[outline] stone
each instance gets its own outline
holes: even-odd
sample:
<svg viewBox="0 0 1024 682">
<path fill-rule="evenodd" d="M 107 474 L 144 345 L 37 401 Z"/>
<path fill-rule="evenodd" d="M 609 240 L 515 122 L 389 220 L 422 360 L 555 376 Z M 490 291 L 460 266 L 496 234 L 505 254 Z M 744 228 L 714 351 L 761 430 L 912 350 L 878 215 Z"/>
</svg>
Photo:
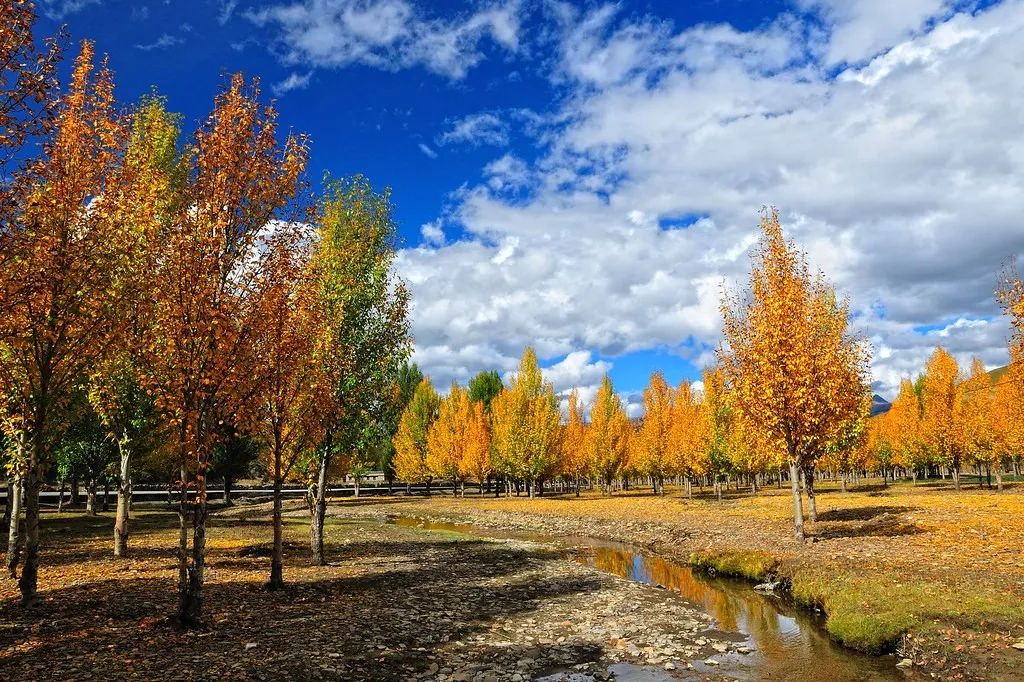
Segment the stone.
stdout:
<svg viewBox="0 0 1024 682">
<path fill-rule="evenodd" d="M 904 658 L 896 664 L 896 668 L 905 669 L 913 667 L 913 661 L 908 658 Z"/>
<path fill-rule="evenodd" d="M 249 642 L 244 645 L 244 649 L 246 650 L 250 650 L 255 649 L 258 645 L 257 643 L 253 642 Z"/>
<path fill-rule="evenodd" d="M 716 659 L 712 658 L 707 658 L 709 659 L 705 659 L 704 664 L 710 666 L 718 666 L 720 663 Z"/>
</svg>

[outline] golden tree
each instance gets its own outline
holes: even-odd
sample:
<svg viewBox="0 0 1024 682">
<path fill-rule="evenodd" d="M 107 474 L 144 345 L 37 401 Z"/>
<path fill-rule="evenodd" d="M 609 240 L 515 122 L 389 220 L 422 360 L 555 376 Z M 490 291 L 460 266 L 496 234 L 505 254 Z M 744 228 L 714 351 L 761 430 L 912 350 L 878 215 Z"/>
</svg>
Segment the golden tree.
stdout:
<svg viewBox="0 0 1024 682">
<path fill-rule="evenodd" d="M 568 397 L 568 418 L 562 429 L 559 452 L 559 473 L 574 484 L 576 497 L 580 494 L 581 481 L 588 474 L 588 462 L 586 454 L 586 433 L 587 427 L 583 420 L 583 410 L 580 404 L 578 389 L 573 388 Z"/>
<path fill-rule="evenodd" d="M 132 461 L 154 429 L 153 401 L 141 385 L 140 359 L 137 352 L 141 342 L 147 277 L 155 266 L 153 245 L 167 225 L 175 207 L 173 203 L 183 177 L 177 149 L 180 116 L 167 112 L 163 98 L 152 96 L 144 99 L 132 116 L 129 138 L 123 162 L 117 170 L 105 196 L 110 203 L 111 218 L 119 223 L 126 250 L 133 255 L 127 262 L 120 296 L 127 318 L 123 338 L 109 347 L 108 351 L 89 372 L 89 400 L 119 452 L 118 488 L 114 535 L 114 557 L 122 557 L 127 550 L 131 493 Z"/>
<path fill-rule="evenodd" d="M 921 397 L 922 407 L 921 435 L 935 462 L 948 468 L 953 478 L 955 489 L 960 490 L 960 469 L 963 456 L 965 431 L 964 426 L 965 411 L 963 385 L 960 369 L 954 357 L 942 347 L 937 347 L 926 364 Z"/>
<path fill-rule="evenodd" d="M 217 97 L 212 114 L 186 150 L 189 168 L 175 215 L 157 241 L 147 314 L 150 322 L 143 347 L 148 385 L 159 407 L 173 427 L 181 469 L 178 618 L 183 625 L 196 626 L 202 614 L 207 510 L 207 480 L 214 446 L 219 436 L 218 415 L 236 415 L 253 397 L 256 385 L 250 378 L 254 339 L 253 317 L 247 314 L 260 281 L 259 252 L 263 230 L 290 206 L 299 187 L 307 156 L 305 139 L 289 135 L 282 146 L 277 140 L 276 110 L 259 104 L 259 83 L 247 83 L 237 74 Z"/>
<path fill-rule="evenodd" d="M 321 326 L 314 285 L 309 268 L 310 235 L 304 222 L 278 222 L 272 226 L 260 251 L 263 255 L 257 265 L 260 275 L 252 304 L 244 314 L 253 318 L 246 323 L 252 330 L 252 381 L 256 388 L 251 403 L 241 406 L 254 434 L 262 443 L 273 488 L 273 546 L 268 587 L 274 590 L 283 586 L 283 544 L 282 493 L 283 485 L 299 458 L 307 449 L 321 443 L 325 428 L 323 417 L 324 407 L 331 401 L 323 399 L 327 381 L 321 371 L 323 365 L 313 358 L 314 344 Z"/>
<path fill-rule="evenodd" d="M 456 488 L 461 482 L 460 464 L 467 444 L 467 430 L 472 412 L 472 403 L 465 389 L 454 383 L 447 396 L 440 401 L 436 420 L 431 424 L 427 434 L 427 450 L 425 465 L 432 478 L 451 481 Z"/>
<path fill-rule="evenodd" d="M 673 460 L 672 469 L 685 477 L 687 496 L 692 498 L 692 486 L 693 478 L 704 475 L 708 472 L 707 459 L 707 423 L 703 416 L 701 402 L 689 381 L 683 381 L 676 390 L 673 405 L 671 425 L 669 436 L 669 449 Z"/>
<path fill-rule="evenodd" d="M 751 428 L 760 431 L 763 442 L 783 444 L 789 465 L 794 511 L 794 529 L 798 540 L 803 538 L 803 515 L 799 473 L 812 474 L 816 461 L 861 409 L 868 371 L 867 346 L 848 331 L 848 304 L 838 299 L 821 274 L 812 274 L 805 255 L 785 240 L 776 210 L 764 212 L 761 221 L 762 235 L 752 265 L 748 296 L 726 297 L 722 305 L 725 342 L 718 351 L 736 405 Z"/>
<path fill-rule="evenodd" d="M 635 464 L 639 472 L 651 478 L 655 492 L 665 495 L 664 479 L 673 472 L 672 464 L 671 437 L 674 406 L 674 393 L 660 372 L 656 372 L 651 375 L 649 383 L 643 393 L 645 410 L 643 420 L 636 432 L 632 445 L 636 460 Z"/>
<path fill-rule="evenodd" d="M 543 381 L 536 355 L 532 348 L 526 347 L 518 371 L 510 387 L 497 395 L 491 402 L 493 451 L 497 470 L 506 476 L 524 481 L 531 497 L 536 494 L 538 483 L 545 477 L 555 472 L 558 460 L 561 416 L 552 385 Z"/>
<path fill-rule="evenodd" d="M 609 494 L 612 492 L 612 484 L 626 464 L 632 427 L 609 377 L 605 375 L 590 410 L 590 421 L 586 433 L 585 446 L 590 469 L 594 477 L 601 481 L 604 491 Z"/>
<path fill-rule="evenodd" d="M 484 494 L 484 487 L 492 472 L 490 424 L 484 401 L 471 401 L 469 409 L 465 416 L 464 442 L 459 463 L 459 475 L 464 479 L 474 480 L 479 484 L 480 494 Z"/>
<path fill-rule="evenodd" d="M 432 474 L 427 463 L 429 431 L 433 423 L 437 418 L 440 400 L 429 378 L 424 378 L 417 387 L 401 418 L 398 430 L 394 438 L 395 456 L 394 463 L 396 476 L 407 483 L 426 482 L 428 495 Z"/>
<path fill-rule="evenodd" d="M 1024 357 L 1019 349 L 1011 349 L 1011 363 L 1007 376 L 1000 380 L 994 388 L 992 401 L 993 451 L 993 460 L 996 472 L 997 489 L 1001 491 L 1003 486 L 1002 475 L 1003 463 L 1011 458 L 1020 456 L 1024 451 Z"/>
<path fill-rule="evenodd" d="M 113 94 L 113 76 L 104 64 L 95 69 L 93 44 L 85 41 L 73 69 L 68 90 L 58 104 L 53 130 L 44 147 L 43 157 L 30 165 L 20 180 L 26 184 L 16 209 L 4 218 L 0 239 L 0 349 L 0 370 L 6 390 L 16 392 L 11 398 L 25 438 L 25 561 L 19 585 L 25 605 L 35 601 L 39 555 L 39 492 L 52 459 L 56 421 L 75 384 L 117 338 L 124 321 L 121 293 L 131 256 L 123 224 L 114 218 L 109 182 L 120 165 L 127 137 L 124 122 L 117 114 Z"/>
<path fill-rule="evenodd" d="M 885 480 L 884 468 L 893 465 L 902 467 L 910 471 L 914 483 L 916 483 L 918 471 L 928 463 L 928 453 L 922 438 L 920 400 L 911 381 L 905 378 L 901 382 L 899 393 L 886 413 L 871 420 L 878 423 L 878 434 L 875 440 L 877 464 L 883 471 L 883 481 Z"/>
<path fill-rule="evenodd" d="M 7 0 L 0 4 L 0 188 L 5 186 L 9 178 L 7 166 L 30 137 L 45 133 L 52 123 L 53 103 L 53 92 L 56 88 L 55 71 L 61 57 L 59 37 L 47 37 L 42 40 L 43 50 L 37 47 L 33 29 L 37 19 L 35 4 L 29 0 Z M 6 199 L 5 193 L 0 193 L 0 199 Z"/>
<path fill-rule="evenodd" d="M 973 358 L 969 375 L 963 383 L 962 389 L 964 398 L 964 414 L 961 426 L 963 433 L 962 438 L 965 462 L 977 466 L 980 475 L 982 468 L 990 471 L 993 466 L 999 471 L 1000 467 L 994 441 L 995 437 L 993 419 L 993 392 L 991 379 L 980 358 Z M 979 487 L 982 478 L 979 474 Z"/>
</svg>

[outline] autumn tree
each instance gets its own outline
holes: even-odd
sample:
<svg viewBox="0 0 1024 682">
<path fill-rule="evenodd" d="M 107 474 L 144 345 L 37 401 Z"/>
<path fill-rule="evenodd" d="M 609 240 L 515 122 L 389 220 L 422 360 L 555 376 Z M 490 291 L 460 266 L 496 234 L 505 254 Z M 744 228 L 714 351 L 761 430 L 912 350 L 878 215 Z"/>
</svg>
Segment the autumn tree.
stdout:
<svg viewBox="0 0 1024 682">
<path fill-rule="evenodd" d="M 885 468 L 894 464 L 904 467 L 910 472 L 915 484 L 918 473 L 928 462 L 927 450 L 922 439 L 920 399 L 910 379 L 904 379 L 901 383 L 899 392 L 887 413 L 873 419 L 878 425 L 875 441 L 877 464 L 883 470 L 883 481 Z"/>
<path fill-rule="evenodd" d="M 16 390 L 17 411 L 23 415 L 28 442 L 25 470 L 25 561 L 19 584 L 25 605 L 35 602 L 39 552 L 39 491 L 52 460 L 56 420 L 76 383 L 115 339 L 123 321 L 122 294 L 126 265 L 133 255 L 126 248 L 125 224 L 116 220 L 108 184 L 122 160 L 127 130 L 116 111 L 113 95 L 113 78 L 105 63 L 96 69 L 92 43 L 83 42 L 67 91 L 58 104 L 52 133 L 44 145 L 43 157 L 28 166 L 23 177 L 26 187 L 13 216 L 6 220 L 0 235 L 0 251 L 4 256 L 0 270 L 0 344 L 4 349 L 0 369 L 5 387 Z"/>
<path fill-rule="evenodd" d="M 643 474 L 650 477 L 655 491 L 665 495 L 664 478 L 672 472 L 671 441 L 671 434 L 674 405 L 674 393 L 661 372 L 656 372 L 651 375 L 648 386 L 643 390 L 644 410 L 643 420 L 638 429 L 633 444 L 638 470 Z"/>
<path fill-rule="evenodd" d="M 527 347 L 524 351 L 519 367 L 510 387 L 498 394 L 491 403 L 492 435 L 497 470 L 504 475 L 525 482 L 530 497 L 537 494 L 538 485 L 542 479 L 554 471 L 558 458 L 561 415 L 552 384 L 543 381 L 536 354 L 531 347 Z"/>
<path fill-rule="evenodd" d="M 601 482 L 606 493 L 612 493 L 612 483 L 626 463 L 632 429 L 627 415 L 609 377 L 605 375 L 591 407 L 589 424 L 586 433 L 585 447 L 591 473 Z"/>
<path fill-rule="evenodd" d="M 927 362 L 923 376 L 921 433 L 924 442 L 936 462 L 948 468 L 953 479 L 955 488 L 960 490 L 960 470 L 964 452 L 965 438 L 964 422 L 965 410 L 962 378 L 960 369 L 954 357 L 942 347 L 937 347 Z"/>
<path fill-rule="evenodd" d="M 693 478 L 707 473 L 708 469 L 707 451 L 708 427 L 703 411 L 702 403 L 689 381 L 683 381 L 675 391 L 669 437 L 669 449 L 673 460 L 672 469 L 685 477 L 687 496 L 692 498 L 692 486 Z"/>
<path fill-rule="evenodd" d="M 584 410 L 580 402 L 578 389 L 573 389 L 570 393 L 568 399 L 568 418 L 562 429 L 559 448 L 560 473 L 574 485 L 576 497 L 580 494 L 581 481 L 588 473 L 588 460 L 586 450 L 586 425 L 583 419 Z"/>
<path fill-rule="evenodd" d="M 397 477 L 407 483 L 426 482 L 428 494 L 432 474 L 427 464 L 429 431 L 438 414 L 440 399 L 429 378 L 423 378 L 419 384 L 403 414 L 395 438 L 395 468 Z"/>
<path fill-rule="evenodd" d="M 998 452 L 995 446 L 995 427 L 993 419 L 993 398 L 992 381 L 980 358 L 975 357 L 972 361 L 970 372 L 962 386 L 964 400 L 962 425 L 963 433 L 962 439 L 965 461 L 976 466 L 979 472 L 979 487 L 981 483 L 981 474 L 983 469 L 990 471 L 994 467 L 999 475 L 1000 466 Z"/>
<path fill-rule="evenodd" d="M 480 495 L 484 494 L 484 487 L 492 472 L 491 451 L 491 434 L 490 421 L 486 411 L 484 403 L 471 400 L 469 410 L 465 416 L 466 424 L 464 434 L 465 441 L 463 446 L 459 463 L 459 472 L 463 479 L 475 480 L 479 486 Z"/>
<path fill-rule="evenodd" d="M 61 57 L 61 36 L 42 38 L 42 50 L 37 44 L 34 28 L 37 18 L 35 4 L 29 0 L 8 0 L 0 4 L 0 187 L 5 187 L 9 179 L 7 164 L 13 160 L 29 139 L 47 132 L 52 123 L 53 105 L 53 93 L 56 88 L 55 71 Z M 0 198 L 6 200 L 12 198 L 2 192 Z"/>
<path fill-rule="evenodd" d="M 148 388 L 155 394 L 157 405 L 173 427 L 181 472 L 178 621 L 194 627 L 202 615 L 207 511 L 207 487 L 220 414 L 237 414 L 253 397 L 254 384 L 250 375 L 254 338 L 253 317 L 247 314 L 262 274 L 257 266 L 262 232 L 275 219 L 293 216 L 286 212 L 296 194 L 307 157 L 305 139 L 289 135 L 282 145 L 277 142 L 276 110 L 259 104 L 259 83 L 248 84 L 237 74 L 216 98 L 213 112 L 186 149 L 188 171 L 174 215 L 153 245 L 156 252 L 146 311 L 149 322 L 142 345 Z"/>
<path fill-rule="evenodd" d="M 389 190 L 378 191 L 361 175 L 350 179 L 329 181 L 317 208 L 315 244 L 311 260 L 311 272 L 321 324 L 312 351 L 313 361 L 320 364 L 325 383 L 322 395 L 325 438 L 314 451 L 316 459 L 311 468 L 316 474 L 309 493 L 311 547 L 315 563 L 324 565 L 323 536 L 328 476 L 336 457 L 363 464 L 374 457 L 391 456 L 386 442 L 392 438 L 396 400 L 400 400 L 399 372 L 409 355 L 408 291 L 393 271 L 397 230 Z"/>
<path fill-rule="evenodd" d="M 799 472 L 813 474 L 815 462 L 861 408 L 867 382 L 868 352 L 864 343 L 848 332 L 848 303 L 839 300 L 821 274 L 812 274 L 805 255 L 785 240 L 776 210 L 762 213 L 760 242 L 753 258 L 748 293 L 724 298 L 722 306 L 725 342 L 718 351 L 727 380 L 733 390 L 735 403 L 750 428 L 759 430 L 762 441 L 783 444 L 789 464 L 794 511 L 794 526 L 797 539 L 803 539 L 803 516 Z"/>
<path fill-rule="evenodd" d="M 90 371 L 88 399 L 107 431 L 108 438 L 116 445 L 119 457 L 117 506 L 114 531 L 114 557 L 122 557 L 127 550 L 131 494 L 132 460 L 153 432 L 155 419 L 152 397 L 142 388 L 139 349 L 146 321 L 143 317 L 146 278 L 154 266 L 152 244 L 166 227 L 175 208 L 174 199 L 183 177 L 178 155 L 179 116 L 168 113 L 163 98 L 151 96 L 144 99 L 133 115 L 124 158 L 107 193 L 114 219 L 124 226 L 122 237 L 133 258 L 126 262 L 121 297 L 126 323 L 121 337 Z"/>
<path fill-rule="evenodd" d="M 1002 472 L 1004 462 L 1014 457 L 1020 457 L 1024 450 L 1024 358 L 1019 350 L 1013 348 L 1008 376 L 995 384 L 992 402 L 993 458 L 996 472 L 997 490 L 1002 490 Z"/>
<path fill-rule="evenodd" d="M 377 464 L 389 486 L 389 494 L 395 478 L 394 461 L 394 437 L 397 432 L 400 419 L 424 375 L 416 364 L 407 360 L 401 364 L 396 375 L 387 392 L 388 400 L 381 423 L 381 437 L 377 454 Z"/>
<path fill-rule="evenodd" d="M 323 414 L 330 411 L 329 401 L 323 400 L 321 393 L 332 388 L 321 372 L 324 363 L 311 361 L 311 356 L 321 324 L 315 284 L 308 267 L 310 237 L 303 222 L 274 223 L 265 239 L 259 269 L 261 273 L 253 307 L 245 314 L 252 315 L 253 373 L 251 380 L 257 387 L 247 416 L 252 432 L 262 444 L 273 488 L 272 499 L 273 548 L 268 589 L 283 588 L 283 540 L 282 495 L 283 485 L 298 460 L 307 449 L 321 443 L 326 425 Z"/>
</svg>

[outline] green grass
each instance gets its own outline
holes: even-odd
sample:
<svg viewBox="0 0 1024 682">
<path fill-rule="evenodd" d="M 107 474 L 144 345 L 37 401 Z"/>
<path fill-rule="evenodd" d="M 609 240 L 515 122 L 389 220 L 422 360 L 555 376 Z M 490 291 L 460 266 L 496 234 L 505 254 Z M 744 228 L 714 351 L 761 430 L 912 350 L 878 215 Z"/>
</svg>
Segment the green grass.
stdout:
<svg viewBox="0 0 1024 682">
<path fill-rule="evenodd" d="M 732 551 L 712 552 L 704 551 L 691 554 L 689 560 L 690 565 L 696 569 L 716 573 L 723 576 L 736 577 L 759 582 L 773 577 L 778 573 L 779 561 L 767 553 L 755 551 Z"/>
<path fill-rule="evenodd" d="M 1024 623 L 1024 608 L 1012 601 L 984 591 L 966 592 L 945 584 L 921 581 L 901 581 L 898 577 L 867 578 L 846 574 L 819 575 L 808 571 L 798 573 L 792 577 L 792 595 L 795 602 L 803 606 L 821 608 L 827 616 L 826 629 L 832 638 L 845 646 L 871 653 L 885 653 L 894 650 L 904 634 L 912 630 L 921 631 L 940 623 L 976 624 L 980 622 Z"/>
</svg>

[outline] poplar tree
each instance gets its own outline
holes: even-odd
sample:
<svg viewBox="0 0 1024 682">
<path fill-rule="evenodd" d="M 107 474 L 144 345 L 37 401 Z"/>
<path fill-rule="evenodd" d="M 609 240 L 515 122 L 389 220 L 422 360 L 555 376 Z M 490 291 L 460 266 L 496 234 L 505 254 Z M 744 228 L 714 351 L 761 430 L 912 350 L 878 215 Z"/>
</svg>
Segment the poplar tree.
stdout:
<svg viewBox="0 0 1024 682">
<path fill-rule="evenodd" d="M 794 510 L 794 533 L 799 540 L 804 538 L 802 501 L 799 480 L 800 471 L 812 477 L 816 460 L 825 453 L 829 442 L 836 439 L 861 410 L 867 383 L 868 355 L 866 344 L 848 331 L 848 303 L 840 300 L 821 274 L 812 273 L 805 255 L 784 238 L 776 210 L 764 211 L 761 221 L 761 238 L 753 259 L 748 289 L 744 293 L 725 297 L 722 303 L 724 342 L 718 350 L 727 381 L 748 427 L 761 431 L 759 438 L 768 443 L 778 443 L 788 459 Z"/>
<path fill-rule="evenodd" d="M 664 479 L 672 471 L 671 444 L 671 434 L 674 405 L 674 393 L 661 372 L 656 372 L 651 375 L 648 385 L 643 391 L 644 415 L 633 442 L 633 448 L 636 455 L 636 464 L 640 472 L 651 478 L 655 493 L 665 494 Z"/>
<path fill-rule="evenodd" d="M 39 563 L 39 492 L 53 458 L 55 424 L 77 383 L 117 337 L 123 321 L 122 296 L 127 263 L 132 259 L 122 222 L 115 221 L 109 182 L 121 161 L 126 141 L 126 127 L 115 109 L 112 74 L 104 62 L 98 69 L 94 64 L 94 48 L 91 42 L 83 42 L 66 94 L 59 100 L 51 134 L 44 146 L 42 158 L 30 164 L 19 181 L 25 183 L 16 208 L 5 214 L 0 240 L 0 345 L 3 357 L 0 366 L 19 424 L 17 431 L 24 437 L 25 544 L 24 563 L 19 584 L 24 605 L 35 602 Z"/>
<path fill-rule="evenodd" d="M 154 267 L 146 313 L 149 321 L 142 346 L 148 390 L 152 390 L 158 407 L 173 428 L 182 489 L 179 505 L 178 621 L 185 626 L 196 626 L 202 617 L 207 513 L 207 485 L 214 447 L 223 433 L 217 428 L 220 415 L 237 415 L 252 398 L 256 387 L 251 375 L 254 337 L 253 316 L 248 314 L 261 276 L 258 252 L 264 228 L 277 219 L 295 216 L 287 211 L 298 191 L 307 156 L 306 139 L 290 135 L 280 144 L 277 139 L 277 113 L 272 107 L 261 105 L 259 85 L 236 74 L 216 98 L 213 111 L 186 150 L 188 169 L 174 215 L 155 241 Z"/>
<path fill-rule="evenodd" d="M 394 272 L 397 232 L 389 190 L 376 191 L 364 176 L 328 181 L 317 207 L 315 244 L 310 265 L 320 324 L 313 348 L 312 361 L 320 364 L 325 383 L 321 395 L 325 437 L 313 452 L 312 472 L 315 477 L 309 488 L 311 550 L 315 564 L 324 565 L 323 533 L 329 473 L 337 460 L 346 465 L 364 465 L 383 440 L 390 439 L 396 400 L 401 400 L 400 371 L 411 350 L 408 317 L 408 290 Z"/>
<path fill-rule="evenodd" d="M 394 441 L 396 453 L 394 464 L 397 477 L 407 483 L 426 482 L 428 495 L 432 474 L 427 463 L 428 451 L 428 436 L 431 426 L 437 418 L 440 400 L 429 378 L 423 378 L 419 384 L 403 414 Z"/>
<path fill-rule="evenodd" d="M 497 468 L 504 476 L 525 481 L 530 497 L 536 496 L 539 482 L 546 476 L 554 472 L 558 460 L 561 415 L 552 385 L 544 381 L 533 348 L 527 347 L 524 351 L 519 367 L 510 387 L 498 394 L 491 404 L 493 430 L 492 435 Z"/>
<path fill-rule="evenodd" d="M 921 391 L 922 412 L 921 431 L 924 442 L 936 463 L 949 469 L 956 489 L 960 490 L 960 470 L 965 448 L 965 435 L 964 420 L 966 413 L 964 402 L 963 381 L 960 369 L 954 357 L 942 347 L 937 347 L 926 364 Z"/>
<path fill-rule="evenodd" d="M 589 424 L 586 433 L 585 447 L 591 472 L 602 484 L 604 491 L 609 494 L 612 492 L 612 483 L 626 465 L 632 429 L 619 397 L 615 392 L 610 378 L 605 374 L 591 407 Z"/>
</svg>

